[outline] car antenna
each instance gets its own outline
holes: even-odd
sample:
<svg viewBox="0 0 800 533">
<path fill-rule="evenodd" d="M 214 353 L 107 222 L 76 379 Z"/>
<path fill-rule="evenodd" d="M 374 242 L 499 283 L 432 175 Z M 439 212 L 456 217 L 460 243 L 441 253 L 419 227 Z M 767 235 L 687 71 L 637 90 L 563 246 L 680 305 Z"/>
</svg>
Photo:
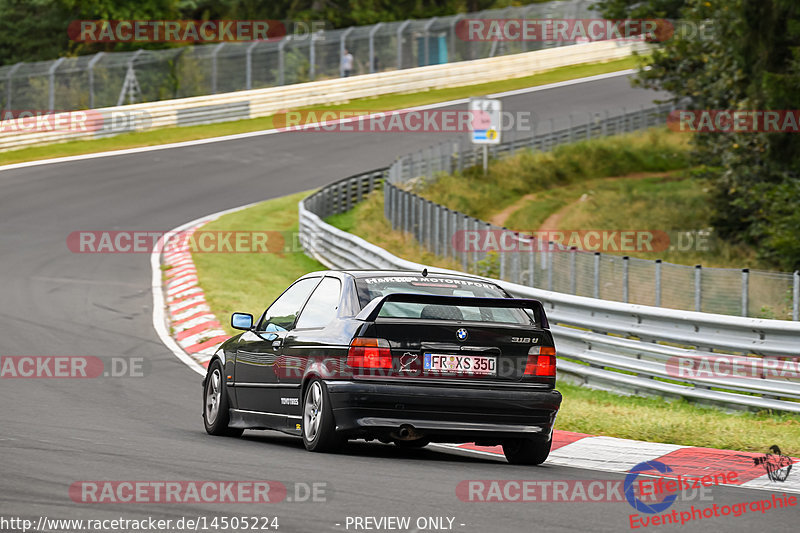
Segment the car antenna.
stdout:
<svg viewBox="0 0 800 533">
<path fill-rule="evenodd" d="M 424 268 L 422 272 L 422 276 L 425 277 L 427 277 L 428 273 L 427 268 Z"/>
</svg>

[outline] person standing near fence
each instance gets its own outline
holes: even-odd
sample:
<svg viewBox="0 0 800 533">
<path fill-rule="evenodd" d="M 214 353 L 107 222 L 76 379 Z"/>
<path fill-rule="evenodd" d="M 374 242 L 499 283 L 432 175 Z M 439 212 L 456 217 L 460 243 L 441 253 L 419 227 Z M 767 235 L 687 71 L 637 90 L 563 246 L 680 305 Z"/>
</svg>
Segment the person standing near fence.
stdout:
<svg viewBox="0 0 800 533">
<path fill-rule="evenodd" d="M 342 70 L 343 77 L 350 77 L 353 67 L 354 60 L 353 55 L 349 53 L 349 52 L 346 48 L 341 60 Z"/>
</svg>

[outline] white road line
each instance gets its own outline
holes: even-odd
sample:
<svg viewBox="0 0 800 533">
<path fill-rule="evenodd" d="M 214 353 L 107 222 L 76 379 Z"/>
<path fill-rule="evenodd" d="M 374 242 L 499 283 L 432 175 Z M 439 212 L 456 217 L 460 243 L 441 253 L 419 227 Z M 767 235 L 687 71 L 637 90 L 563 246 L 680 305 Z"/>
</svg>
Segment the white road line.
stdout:
<svg viewBox="0 0 800 533">
<path fill-rule="evenodd" d="M 269 129 L 215 137 L 157 145 L 69 156 L 17 163 L 0 166 L 0 171 L 17 169 L 50 164 L 80 161 L 92 159 L 141 153 L 162 150 L 195 146 L 219 142 L 238 140 L 279 133 L 288 133 L 280 129 Z M 626 76 L 636 72 L 633 68 L 620 71 L 520 89 L 487 95 L 492 98 L 498 98 L 554 89 L 577 84 L 586 83 L 622 76 Z M 468 103 L 468 97 L 454 100 L 398 110 L 395 112 L 412 111 L 419 111 Z M 324 124 L 349 123 L 359 118 L 355 117 L 341 120 L 324 122 Z M 306 126 L 308 128 L 319 127 L 321 123 L 313 123 Z"/>
</svg>

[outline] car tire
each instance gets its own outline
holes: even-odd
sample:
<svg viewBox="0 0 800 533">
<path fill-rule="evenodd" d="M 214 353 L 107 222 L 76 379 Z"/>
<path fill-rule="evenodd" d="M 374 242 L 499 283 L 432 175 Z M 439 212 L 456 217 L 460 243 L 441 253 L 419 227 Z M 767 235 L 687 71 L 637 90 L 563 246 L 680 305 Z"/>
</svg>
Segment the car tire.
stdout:
<svg viewBox="0 0 800 533">
<path fill-rule="evenodd" d="M 519 438 L 506 441 L 502 445 L 504 454 L 509 464 L 518 465 L 538 465 L 543 463 L 547 458 L 551 448 L 552 438 L 545 441 L 525 438 Z"/>
<path fill-rule="evenodd" d="M 313 452 L 333 452 L 339 449 L 344 441 L 336 432 L 332 408 L 326 385 L 321 379 L 313 379 L 306 389 L 303 402 L 301 430 L 304 444 L 306 449 Z"/>
<path fill-rule="evenodd" d="M 229 405 L 227 389 L 222 378 L 223 374 L 223 368 L 219 360 L 215 359 L 209 367 L 207 375 L 204 381 L 203 400 L 203 418 L 206 431 L 212 435 L 238 437 L 243 433 L 243 429 L 237 428 L 230 428 L 228 425 L 230 421 Z"/>
</svg>

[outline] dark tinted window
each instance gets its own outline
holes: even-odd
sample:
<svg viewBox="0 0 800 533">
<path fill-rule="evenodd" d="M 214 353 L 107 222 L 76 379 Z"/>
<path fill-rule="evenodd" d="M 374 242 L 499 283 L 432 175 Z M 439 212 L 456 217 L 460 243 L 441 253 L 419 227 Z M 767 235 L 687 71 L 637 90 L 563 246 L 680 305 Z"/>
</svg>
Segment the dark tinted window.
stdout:
<svg viewBox="0 0 800 533">
<path fill-rule="evenodd" d="M 312 278 L 306 278 L 295 283 L 280 296 L 268 309 L 262 322 L 258 328 L 262 331 L 283 331 L 291 329 L 299 313 L 311 292 L 320 280 L 319 276 Z"/>
<path fill-rule="evenodd" d="M 315 290 L 302 312 L 300 317 L 297 322 L 296 328 L 320 328 L 326 326 L 336 315 L 340 300 L 341 290 L 341 283 L 337 278 L 326 277 Z"/>
<path fill-rule="evenodd" d="M 395 293 L 425 294 L 470 297 L 506 298 L 504 291 L 495 285 L 478 280 L 463 279 L 455 277 L 430 276 L 425 277 L 419 276 L 395 276 L 356 278 L 356 285 L 360 303 L 362 307 L 375 298 Z M 388 302 L 381 310 L 379 317 L 420 318 L 430 320 L 457 320 L 525 324 L 530 324 L 534 321 L 525 311 L 515 309 L 427 304 Z"/>
</svg>

